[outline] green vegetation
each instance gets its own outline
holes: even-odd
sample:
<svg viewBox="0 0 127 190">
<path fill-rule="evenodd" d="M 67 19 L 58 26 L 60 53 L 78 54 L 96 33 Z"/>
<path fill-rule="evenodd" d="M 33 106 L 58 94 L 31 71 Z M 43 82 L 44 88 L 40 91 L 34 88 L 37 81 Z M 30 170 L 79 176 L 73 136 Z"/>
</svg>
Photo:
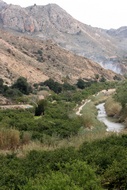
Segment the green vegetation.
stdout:
<svg viewBox="0 0 127 190">
<path fill-rule="evenodd" d="M 15 83 L 11 86 L 4 85 L 4 82 L 1 78 L 0 81 L 0 94 L 1 94 L 8 98 L 15 99 L 22 96 L 24 94 L 28 95 L 29 94 L 32 92 L 32 86 L 31 88 L 30 84 L 28 84 L 27 80 L 23 77 L 19 77 Z"/>
<path fill-rule="evenodd" d="M 100 123 L 97 119 L 97 110 L 95 106 L 95 103 L 91 101 L 92 102 L 87 103 L 83 108 L 81 114 L 82 112 L 82 120 L 84 128 L 91 129 L 93 130 L 93 132 L 97 130 L 101 133 L 103 133 L 105 130 L 105 126 L 101 121 Z"/>
<path fill-rule="evenodd" d="M 102 82 L 106 82 L 106 80 L 104 76 L 101 76 L 100 80 L 98 81 Z"/>
<path fill-rule="evenodd" d="M 104 189 L 125 189 L 127 188 L 126 175 L 127 177 L 126 169 L 127 165 L 125 160 L 127 159 L 126 156 L 127 149 L 126 147 L 127 135 L 117 136 L 113 135 L 115 136 L 112 136 L 103 140 L 99 140 L 95 141 L 92 143 L 84 143 L 80 149 L 81 154 L 82 152 L 82 157 L 84 161 L 85 161 L 92 166 L 97 168 L 96 173 L 101 176 L 102 185 L 106 188 Z"/>
<path fill-rule="evenodd" d="M 81 89 L 67 83 L 60 84 L 50 79 L 44 83 L 34 85 L 33 90 L 38 90 L 40 87 L 49 88 L 51 95 L 43 100 L 38 101 L 34 109 L 20 110 L 0 110 L 0 169 L 0 190 L 57 190 L 84 190 L 121 189 L 127 189 L 127 184 L 126 180 L 127 176 L 127 146 L 127 134 L 117 136 L 115 135 L 107 135 L 105 132 L 105 126 L 96 120 L 97 112 L 95 105 L 98 101 L 103 101 L 102 95 L 99 95 L 99 100 L 97 98 L 92 96 L 102 90 L 116 87 L 117 82 L 90 82 Z M 8 90 L 16 90 L 21 93 L 22 97 L 18 96 L 16 100 L 26 99 L 28 94 L 32 92 L 30 86 L 24 78 L 19 78 L 11 87 L 7 87 L 0 79 L 0 93 L 4 94 Z M 91 97 L 92 101 L 86 104 L 82 111 L 82 116 L 76 116 L 76 105 L 80 106 L 82 100 L 85 100 Z M 115 98 L 121 97 L 118 89 Z M 116 104 L 112 109 L 112 112 L 117 109 Z M 126 104 L 124 101 L 123 107 L 125 111 Z M 110 101 L 106 104 L 111 104 L 114 100 Z"/>
<path fill-rule="evenodd" d="M 62 84 L 59 83 L 54 81 L 53 79 L 49 79 L 47 80 L 43 83 L 38 84 L 41 86 L 48 86 L 50 90 L 51 90 L 58 94 L 62 92 L 63 91 L 72 90 L 70 91 L 75 90 L 76 90 L 76 87 L 73 85 L 68 84 L 70 83 L 65 82 Z"/>
<path fill-rule="evenodd" d="M 87 87 L 91 86 L 92 82 L 93 83 L 97 81 L 89 81 L 85 82 L 84 80 L 80 79 L 79 78 L 77 83 L 78 84 L 76 84 L 78 88 L 83 89 L 87 88 Z"/>
<path fill-rule="evenodd" d="M 125 123 L 124 124 L 126 128 L 127 126 L 127 90 L 126 92 L 127 86 L 127 80 L 123 80 L 125 81 L 120 81 L 117 86 L 116 88 L 116 92 L 114 96 L 109 98 L 106 102 L 105 106 L 107 114 L 109 115 L 107 116 L 115 117 L 116 120 L 117 118 L 117 121 Z"/>
<path fill-rule="evenodd" d="M 126 148 L 127 140 L 127 135 L 123 135 L 117 136 L 113 135 L 104 139 L 91 142 L 85 142 L 77 151 L 74 147 L 67 148 L 63 148 L 52 151 L 30 151 L 24 158 L 20 158 L 16 157 L 16 154 L 0 155 L 0 167 L 2 168 L 0 171 L 0 185 L 1 189 L 12 189 L 16 190 L 20 189 L 24 190 L 29 189 L 55 189 L 64 189 L 62 190 L 70 189 L 83 190 L 84 188 L 87 190 L 91 189 L 96 190 L 109 189 L 126 189 L 127 187 L 126 176 L 127 178 L 127 146 Z"/>
<path fill-rule="evenodd" d="M 127 81 L 125 81 L 121 83 L 122 84 L 118 86 L 120 87 L 117 88 L 115 99 L 119 102 L 120 102 L 123 108 L 125 108 L 127 103 Z"/>
<path fill-rule="evenodd" d="M 114 97 L 110 97 L 110 99 L 109 97 L 105 104 L 105 106 L 106 112 L 108 116 L 112 117 L 116 116 L 115 117 L 119 115 L 121 111 L 122 107 L 119 102 L 117 102 L 112 98 Z"/>
<path fill-rule="evenodd" d="M 35 109 L 35 116 L 39 116 L 43 114 L 44 114 L 47 104 L 47 101 L 45 100 L 40 100 L 38 103 L 38 105 Z"/>
<path fill-rule="evenodd" d="M 31 87 L 27 82 L 26 78 L 22 77 L 19 77 L 16 82 L 12 85 L 12 89 L 18 89 L 22 94 L 26 94 L 27 95 L 32 92 L 32 88 Z"/>
</svg>

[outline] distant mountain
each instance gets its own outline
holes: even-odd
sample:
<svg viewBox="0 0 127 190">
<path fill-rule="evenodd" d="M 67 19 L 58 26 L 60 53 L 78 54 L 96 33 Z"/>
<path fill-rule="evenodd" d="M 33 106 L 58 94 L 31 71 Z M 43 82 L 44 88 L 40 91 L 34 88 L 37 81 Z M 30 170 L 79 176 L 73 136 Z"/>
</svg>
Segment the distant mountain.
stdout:
<svg viewBox="0 0 127 190">
<path fill-rule="evenodd" d="M 123 38 L 127 38 L 127 26 L 122 26 L 124 27 L 121 27 L 117 29 L 113 29 L 107 30 L 107 33 L 112 36 L 117 37 Z"/>
<path fill-rule="evenodd" d="M 123 43 L 122 43 L 111 34 L 111 31 L 107 31 L 99 28 L 95 28 L 80 22 L 75 19 L 64 10 L 55 4 L 49 4 L 45 6 L 38 6 L 35 4 L 32 6 L 25 8 L 15 5 L 4 5 L 3 7 L 4 2 L 0 1 L 1 12 L 0 13 L 0 24 L 2 28 L 6 29 L 10 29 L 17 32 L 29 35 L 40 38 L 44 40 L 47 39 L 51 39 L 63 48 L 73 52 L 76 54 L 84 56 L 92 60 L 97 62 L 103 66 L 111 69 L 118 73 L 127 72 L 126 65 L 121 64 L 126 53 L 127 47 L 125 48 Z"/>
</svg>

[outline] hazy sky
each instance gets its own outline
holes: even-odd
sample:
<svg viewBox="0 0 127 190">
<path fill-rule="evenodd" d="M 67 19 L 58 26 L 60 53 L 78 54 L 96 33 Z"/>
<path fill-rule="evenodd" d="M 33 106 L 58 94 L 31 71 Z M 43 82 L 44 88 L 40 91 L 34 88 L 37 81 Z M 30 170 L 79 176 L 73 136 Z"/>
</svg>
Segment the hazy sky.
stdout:
<svg viewBox="0 0 127 190">
<path fill-rule="evenodd" d="M 127 26 L 127 0 L 17 0 L 2 0 L 8 3 L 16 4 L 20 5 L 24 7 L 32 5 L 36 3 L 38 5 L 45 5 L 49 3 L 55 3 L 65 10 L 72 16 L 78 20 L 86 24 L 96 27 L 100 27 L 106 29 L 114 28 L 118 28 L 122 26 Z"/>
</svg>

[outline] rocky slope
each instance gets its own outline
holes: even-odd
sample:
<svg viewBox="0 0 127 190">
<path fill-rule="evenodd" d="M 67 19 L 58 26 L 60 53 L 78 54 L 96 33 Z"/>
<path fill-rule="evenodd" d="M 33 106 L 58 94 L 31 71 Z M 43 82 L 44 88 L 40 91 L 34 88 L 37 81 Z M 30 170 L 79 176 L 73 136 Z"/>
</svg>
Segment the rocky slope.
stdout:
<svg viewBox="0 0 127 190">
<path fill-rule="evenodd" d="M 71 16 L 65 11 L 56 4 L 49 4 L 45 6 L 38 6 L 35 4 L 32 6 L 25 8 L 15 5 L 11 5 L 13 4 L 8 5 L 1 0 L 0 1 L 0 26 L 5 29 L 10 29 L 17 32 L 22 33 L 28 34 L 34 37 L 39 37 L 42 39 L 51 39 L 53 40 L 62 47 L 79 55 L 81 55 L 91 59 L 115 71 L 116 72 L 121 73 L 122 71 L 126 72 L 126 65 L 124 66 L 121 64 L 122 60 L 126 53 L 127 49 L 124 42 L 120 44 L 120 40 L 109 34 L 111 33 L 99 28 L 95 28 L 84 24 L 78 21 Z"/>
<path fill-rule="evenodd" d="M 127 66 L 125 56 L 126 58 L 127 47 L 125 39 L 126 35 L 126 27 L 121 28 L 116 32 L 115 30 L 109 31 L 104 30 L 99 28 L 95 28 L 84 24 L 80 22 L 75 19 L 60 7 L 55 4 L 49 4 L 45 6 L 38 6 L 35 4 L 32 6 L 25 8 L 15 5 L 9 5 L 0 0 L 0 25 L 2 28 L 11 30 L 33 36 L 34 37 L 39 37 L 44 40 L 47 39 L 51 39 L 61 46 L 61 47 L 73 52 L 77 54 L 91 59 L 97 62 L 101 65 L 114 71 L 118 73 L 127 73 Z M 119 34 L 116 38 L 116 33 Z M 124 38 L 121 39 L 121 36 L 124 36 Z"/>
<path fill-rule="evenodd" d="M 79 56 L 75 55 L 68 51 L 61 48 L 50 40 L 47 41 L 23 36 L 15 35 L 0 29 L 0 78 L 2 78 L 9 84 L 15 80 L 20 76 L 23 76 L 27 78 L 29 82 L 34 83 L 41 82 L 47 80 L 48 78 L 52 78 L 57 81 L 61 82 L 66 79 L 71 83 L 75 83 L 79 78 L 86 79 L 94 79 L 98 73 L 100 77 L 103 76 L 109 80 L 112 80 L 115 75 L 112 71 L 106 70 L 96 63 L 86 58 Z"/>
<path fill-rule="evenodd" d="M 127 38 L 127 26 L 122 26 L 124 27 L 121 27 L 117 29 L 113 29 L 107 30 L 107 33 L 112 36 L 123 38 Z"/>
</svg>

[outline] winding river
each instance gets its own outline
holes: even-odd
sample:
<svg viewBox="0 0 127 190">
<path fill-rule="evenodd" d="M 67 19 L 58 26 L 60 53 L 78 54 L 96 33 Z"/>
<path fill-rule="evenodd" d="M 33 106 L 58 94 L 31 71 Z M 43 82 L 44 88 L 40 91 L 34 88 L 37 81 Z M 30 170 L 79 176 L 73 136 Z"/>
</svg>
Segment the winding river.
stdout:
<svg viewBox="0 0 127 190">
<path fill-rule="evenodd" d="M 107 126 L 107 131 L 117 132 L 117 133 L 123 130 L 124 129 L 124 125 L 120 123 L 116 123 L 109 120 L 108 120 L 104 105 L 104 103 L 102 103 L 96 106 L 96 107 L 98 111 L 98 114 L 97 119 L 102 122 Z"/>
</svg>

